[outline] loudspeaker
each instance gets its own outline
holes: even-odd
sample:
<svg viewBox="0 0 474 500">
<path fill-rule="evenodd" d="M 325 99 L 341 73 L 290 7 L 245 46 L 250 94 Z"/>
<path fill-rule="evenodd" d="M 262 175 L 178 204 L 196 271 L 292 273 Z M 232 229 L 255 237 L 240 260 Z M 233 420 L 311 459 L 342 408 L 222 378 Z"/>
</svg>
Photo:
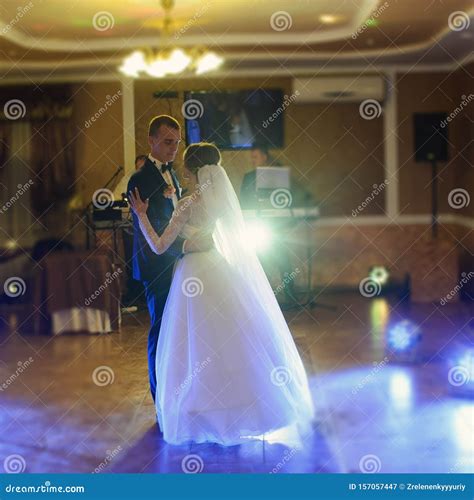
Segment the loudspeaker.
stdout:
<svg viewBox="0 0 474 500">
<path fill-rule="evenodd" d="M 414 120 L 415 142 L 415 162 L 421 162 L 442 161 L 444 162 L 448 161 L 448 122 L 446 113 L 414 113 Z"/>
</svg>

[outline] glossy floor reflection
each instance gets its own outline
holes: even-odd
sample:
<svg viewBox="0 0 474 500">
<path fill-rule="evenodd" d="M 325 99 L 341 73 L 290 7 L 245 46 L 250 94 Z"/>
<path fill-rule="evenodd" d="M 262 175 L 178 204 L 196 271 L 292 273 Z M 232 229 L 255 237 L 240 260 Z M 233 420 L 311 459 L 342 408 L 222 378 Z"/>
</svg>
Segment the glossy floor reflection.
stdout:
<svg viewBox="0 0 474 500">
<path fill-rule="evenodd" d="M 469 379 L 453 378 L 453 358 L 473 344 L 472 312 L 465 303 L 443 306 L 401 304 L 395 299 L 365 299 L 358 294 L 326 295 L 323 301 L 339 306 L 335 312 L 319 308 L 288 312 L 287 317 L 306 366 L 317 411 L 317 421 L 302 450 L 262 441 L 227 448 L 212 444 L 173 446 L 165 444 L 156 430 L 153 404 L 148 394 L 147 368 L 145 358 L 147 319 L 146 313 L 126 316 L 122 333 L 102 336 L 68 335 L 57 337 L 23 335 L 15 332 L 12 319 L 5 316 L 0 338 L 0 463 L 5 471 L 48 472 L 244 473 L 369 472 L 474 472 L 474 407 Z M 422 336 L 413 363 L 403 363 L 386 348 L 387 333 L 394 324 L 407 319 L 419 326 Z"/>
</svg>

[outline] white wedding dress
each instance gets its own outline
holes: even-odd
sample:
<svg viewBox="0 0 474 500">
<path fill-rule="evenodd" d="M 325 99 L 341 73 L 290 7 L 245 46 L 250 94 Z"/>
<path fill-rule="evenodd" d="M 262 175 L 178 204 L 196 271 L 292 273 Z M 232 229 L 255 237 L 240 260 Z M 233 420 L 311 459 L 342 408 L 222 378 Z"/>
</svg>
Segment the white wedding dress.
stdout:
<svg viewBox="0 0 474 500">
<path fill-rule="evenodd" d="M 274 441 L 285 441 L 285 437 L 310 431 L 314 410 L 305 371 L 290 332 L 267 279 L 253 250 L 244 244 L 245 232 L 244 222 L 237 198 L 225 171 L 221 166 L 211 165 L 198 170 L 199 188 L 191 197 L 181 199 L 168 226 L 159 238 L 146 217 L 140 217 L 140 225 L 150 245 L 156 253 L 163 253 L 178 235 L 188 239 L 197 232 L 212 232 L 217 249 L 205 252 L 187 254 L 178 260 L 164 313 L 157 347 L 156 368 L 157 382 L 156 405 L 158 420 L 165 441 L 174 444 L 211 442 L 227 445 L 241 444 L 251 439 L 265 439 L 274 436 Z"/>
</svg>

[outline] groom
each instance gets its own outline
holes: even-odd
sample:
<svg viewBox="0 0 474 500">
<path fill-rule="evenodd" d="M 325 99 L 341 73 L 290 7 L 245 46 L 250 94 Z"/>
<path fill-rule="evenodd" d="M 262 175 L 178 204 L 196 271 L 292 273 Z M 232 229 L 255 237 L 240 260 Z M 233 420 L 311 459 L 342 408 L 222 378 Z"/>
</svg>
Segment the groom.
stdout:
<svg viewBox="0 0 474 500">
<path fill-rule="evenodd" d="M 134 173 L 129 180 L 127 192 L 134 192 L 137 187 L 142 200 L 149 199 L 149 207 L 147 212 L 150 222 L 157 233 L 161 235 L 168 224 L 182 192 L 177 176 L 171 165 L 176 156 L 181 137 L 181 129 L 179 124 L 172 116 L 160 115 L 153 118 L 149 124 L 148 141 L 150 152 L 141 169 Z M 143 282 L 151 323 L 148 339 L 148 361 L 150 388 L 154 402 L 157 382 L 156 378 L 155 363 L 157 344 L 163 312 L 171 284 L 173 268 L 176 260 L 186 253 L 208 250 L 214 245 L 209 237 L 189 240 L 177 239 L 163 255 L 156 255 L 150 248 L 140 229 L 138 219 L 133 212 L 134 235 L 133 240 L 133 279 Z"/>
</svg>

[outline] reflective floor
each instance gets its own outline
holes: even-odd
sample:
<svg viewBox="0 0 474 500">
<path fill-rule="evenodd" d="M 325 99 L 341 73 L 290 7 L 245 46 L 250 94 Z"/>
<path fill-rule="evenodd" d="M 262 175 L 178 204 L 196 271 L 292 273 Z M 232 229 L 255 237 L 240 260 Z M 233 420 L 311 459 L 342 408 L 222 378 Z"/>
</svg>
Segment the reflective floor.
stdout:
<svg viewBox="0 0 474 500">
<path fill-rule="evenodd" d="M 385 298 L 367 299 L 356 293 L 321 296 L 320 301 L 337 306 L 336 311 L 319 308 L 295 310 L 285 313 L 307 369 L 317 413 L 314 429 L 305 439 L 302 449 L 261 441 L 227 448 L 211 444 L 172 446 L 163 442 L 156 429 L 153 403 L 148 393 L 146 357 L 147 313 L 126 316 L 121 334 L 104 335 L 66 335 L 58 337 L 22 335 L 15 332 L 15 318 L 4 316 L 0 339 L 0 467 L 7 472 L 145 472 L 150 473 L 211 472 L 474 472 L 474 418 L 472 341 L 474 337 L 472 311 L 467 304 L 431 305 L 412 305 Z"/>
</svg>

